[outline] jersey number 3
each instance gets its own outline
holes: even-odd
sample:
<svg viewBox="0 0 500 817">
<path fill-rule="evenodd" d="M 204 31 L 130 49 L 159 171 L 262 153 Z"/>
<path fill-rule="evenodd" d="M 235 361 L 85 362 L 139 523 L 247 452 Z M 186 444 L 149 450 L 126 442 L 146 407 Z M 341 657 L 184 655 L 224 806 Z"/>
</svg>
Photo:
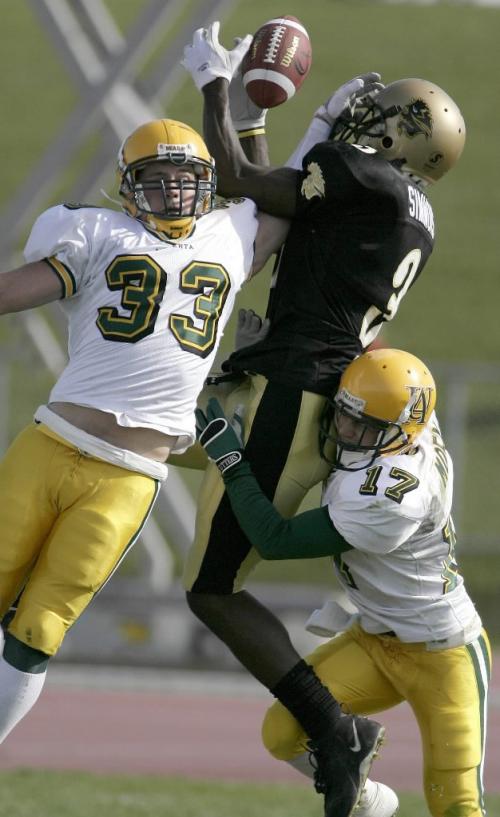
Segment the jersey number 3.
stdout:
<svg viewBox="0 0 500 817">
<path fill-rule="evenodd" d="M 114 307 L 99 307 L 96 324 L 105 340 L 118 342 L 135 343 L 153 332 L 167 283 L 167 273 L 148 255 L 129 255 L 116 257 L 105 271 L 107 286 L 112 291 L 121 290 L 121 309 Z M 217 325 L 230 288 L 229 275 L 223 266 L 194 261 L 179 272 L 179 287 L 181 291 L 193 295 L 193 315 L 174 313 L 169 314 L 169 328 L 182 348 L 186 351 L 205 358 L 212 352 L 217 339 Z"/>
</svg>

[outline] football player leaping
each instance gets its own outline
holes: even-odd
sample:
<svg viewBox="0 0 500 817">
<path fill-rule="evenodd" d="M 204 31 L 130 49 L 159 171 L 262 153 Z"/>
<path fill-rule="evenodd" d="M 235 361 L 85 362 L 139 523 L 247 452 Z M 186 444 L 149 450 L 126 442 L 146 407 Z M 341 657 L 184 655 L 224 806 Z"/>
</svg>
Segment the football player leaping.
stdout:
<svg viewBox="0 0 500 817">
<path fill-rule="evenodd" d="M 333 470 L 324 486 L 321 507 L 286 520 L 262 492 L 239 440 L 216 400 L 208 403 L 207 415 L 198 410 L 199 440 L 219 468 L 236 518 L 263 559 L 284 559 L 332 556 L 335 573 L 356 613 L 350 613 L 331 600 L 311 617 L 308 629 L 325 637 L 344 631 L 305 658 L 334 696 L 356 715 L 378 712 L 408 701 L 417 720 L 422 739 L 425 795 L 432 817 L 464 814 L 481 817 L 484 813 L 483 770 L 491 654 L 487 635 L 459 574 L 455 556 L 455 539 L 451 516 L 453 471 L 434 411 L 437 390 L 429 370 L 419 359 L 401 350 L 381 349 L 362 354 L 345 369 L 335 398 L 326 402 L 319 443 Z M 270 753 L 306 772 L 308 737 L 301 725 L 279 701 L 268 710 L 263 726 L 263 740 Z M 356 812 L 364 817 L 391 817 L 397 808 L 397 798 L 388 787 L 369 782 Z"/>
<path fill-rule="evenodd" d="M 43 685 L 49 658 L 57 652 L 66 632 L 113 573 L 142 530 L 166 475 L 169 453 L 183 451 L 195 438 L 194 408 L 240 286 L 280 244 L 288 225 L 274 217 L 257 216 L 254 202 L 244 199 L 215 209 L 215 164 L 199 134 L 180 122 L 162 119 L 143 124 L 126 139 L 117 157 L 123 213 L 104 208 L 58 205 L 44 212 L 35 223 L 25 249 L 26 265 L 0 275 L 0 313 L 16 312 L 60 299 L 69 322 L 69 361 L 50 394 L 48 404 L 37 409 L 34 422 L 13 442 L 0 467 L 0 527 L 2 534 L 0 565 L 0 618 L 4 617 L 20 592 L 19 602 L 3 622 L 7 630 L 0 666 L 0 741 L 34 705 Z"/>
<path fill-rule="evenodd" d="M 197 31 L 184 53 L 184 63 L 204 96 L 204 133 L 218 166 L 219 193 L 251 196 L 264 211 L 293 219 L 274 280 L 268 308 L 269 330 L 265 338 L 233 354 L 226 366 L 241 378 L 224 404 L 228 412 L 239 403 L 245 403 L 246 454 L 262 489 L 284 516 L 293 516 L 310 487 L 324 479 L 328 470 L 317 449 L 317 425 L 327 396 L 335 393 L 343 369 L 373 341 L 382 324 L 394 317 L 403 298 L 420 275 L 434 245 L 434 216 L 425 189 L 456 164 L 465 142 L 465 125 L 457 105 L 439 86 L 421 79 L 404 79 L 382 87 L 378 73 L 363 74 L 342 86 L 316 112 L 304 140 L 286 168 L 273 169 L 255 164 L 258 149 L 264 157 L 265 113 L 249 103 L 237 73 L 243 42 L 229 52 L 218 41 L 219 23 Z M 208 466 L 202 486 L 194 544 L 184 572 L 189 604 L 197 616 L 228 645 L 239 661 L 287 707 L 314 742 L 320 789 L 325 790 L 325 817 L 348 817 L 356 806 L 368 768 L 382 735 L 382 728 L 372 720 L 345 718 L 310 666 L 302 662 L 281 622 L 243 588 L 246 578 L 261 557 L 238 525 L 216 468 Z M 242 149 L 235 130 L 253 151 L 249 162 Z M 361 751 L 351 752 L 359 737 Z"/>
</svg>

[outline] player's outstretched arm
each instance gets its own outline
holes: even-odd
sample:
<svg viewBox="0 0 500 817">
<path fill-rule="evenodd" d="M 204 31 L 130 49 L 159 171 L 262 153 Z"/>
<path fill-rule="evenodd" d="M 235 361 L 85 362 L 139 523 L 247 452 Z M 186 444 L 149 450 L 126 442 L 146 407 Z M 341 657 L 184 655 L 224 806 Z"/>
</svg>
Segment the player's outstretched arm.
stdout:
<svg viewBox="0 0 500 817">
<path fill-rule="evenodd" d="M 254 255 L 251 276 L 253 276 L 263 268 L 270 257 L 275 254 L 278 253 L 288 234 L 290 223 L 288 219 L 280 218 L 260 211 L 257 216 L 258 220 L 258 228 L 254 244 Z"/>
<path fill-rule="evenodd" d="M 283 518 L 262 491 L 245 458 L 241 437 L 229 422 L 217 400 L 213 398 L 208 401 L 206 412 L 196 409 L 198 440 L 205 449 L 208 456 L 219 468 L 234 512 L 241 527 L 262 558 L 271 560 L 321 557 L 346 551 L 352 548 L 336 530 L 325 507 L 305 512 L 291 519 Z M 241 428 L 241 418 L 235 416 L 238 420 Z"/>
<path fill-rule="evenodd" d="M 26 264 L 8 272 L 0 273 L 0 314 L 5 314 L 18 312 L 32 308 L 60 299 L 63 294 L 62 283 L 54 271 L 47 262 L 43 260 Z"/>
<path fill-rule="evenodd" d="M 218 192 L 226 196 L 246 196 L 252 198 L 261 210 L 277 216 L 291 217 L 295 210 L 296 173 L 289 168 L 271 169 L 249 161 L 242 148 L 232 121 L 229 97 L 229 83 L 240 64 L 242 58 L 251 41 L 251 37 L 245 37 L 231 52 L 224 49 L 218 41 L 219 23 L 213 23 L 206 29 L 200 29 L 195 32 L 192 43 L 184 49 L 183 63 L 204 96 L 204 135 L 210 151 L 215 160 L 218 180 Z"/>
</svg>

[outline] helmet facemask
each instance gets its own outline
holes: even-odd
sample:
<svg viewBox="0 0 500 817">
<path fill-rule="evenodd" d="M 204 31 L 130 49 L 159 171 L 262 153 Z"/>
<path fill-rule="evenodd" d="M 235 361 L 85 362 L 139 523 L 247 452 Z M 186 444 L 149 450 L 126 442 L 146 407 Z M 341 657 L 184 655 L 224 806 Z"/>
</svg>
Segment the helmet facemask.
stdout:
<svg viewBox="0 0 500 817">
<path fill-rule="evenodd" d="M 401 426 L 397 423 L 382 420 L 363 414 L 358 416 L 338 398 L 335 402 L 334 422 L 336 431 L 337 446 L 335 467 L 342 470 L 360 470 L 371 466 L 378 456 L 399 452 L 410 443 Z M 343 418 L 351 419 L 351 428 L 355 428 L 358 438 L 344 439 L 341 432 Z"/>
<path fill-rule="evenodd" d="M 384 110 L 378 103 L 375 93 L 360 99 L 351 115 L 347 109 L 337 120 L 333 128 L 331 138 L 340 141 L 344 141 L 366 147 L 370 147 L 383 154 L 384 158 L 400 170 L 412 176 L 417 176 L 417 180 L 424 182 L 409 165 L 405 156 L 400 156 L 399 140 L 397 131 L 398 127 L 396 119 L 401 113 L 403 109 L 400 105 L 393 105 Z"/>
<path fill-rule="evenodd" d="M 396 422 L 382 420 L 368 415 L 353 408 L 351 397 L 340 391 L 333 401 L 329 401 L 321 422 L 320 445 L 322 456 L 333 465 L 335 469 L 349 471 L 366 470 L 378 457 L 402 451 L 410 445 L 408 437 L 401 425 Z M 326 442 L 335 440 L 335 453 L 333 458 L 325 456 Z M 349 438 L 342 436 L 342 429 L 347 419 L 350 430 Z"/>
<path fill-rule="evenodd" d="M 436 388 L 432 376 L 424 363 L 414 356 L 401 350 L 381 348 L 365 352 L 349 364 L 342 375 L 337 395 L 327 401 L 320 420 L 320 435 L 319 440 L 321 456 L 335 468 L 352 471 L 365 469 L 371 466 L 377 457 L 407 453 L 415 448 L 418 437 L 427 425 L 434 410 L 436 399 Z"/>
<path fill-rule="evenodd" d="M 396 106 L 385 111 L 376 104 L 376 98 L 377 92 L 358 99 L 353 108 L 347 107 L 341 115 L 335 120 L 330 137 L 332 139 L 362 145 L 366 136 L 379 139 L 385 134 L 386 128 L 385 120 L 390 116 L 395 116 L 399 112 Z"/>
<path fill-rule="evenodd" d="M 143 126 L 133 133 L 123 144 L 119 154 L 118 171 L 120 178 L 120 194 L 124 202 L 123 207 L 128 214 L 141 221 L 151 230 L 167 241 L 187 238 L 192 232 L 197 218 L 210 212 L 215 205 L 216 181 L 214 162 L 210 156 L 203 141 L 196 132 L 181 123 L 170 120 L 157 120 Z M 167 173 L 163 176 L 161 170 L 150 178 L 144 178 L 144 171 L 154 168 L 159 162 L 186 171 L 186 175 L 193 178 L 169 178 Z M 150 194 L 154 194 L 155 203 L 152 207 Z"/>
<path fill-rule="evenodd" d="M 190 172 L 195 172 L 194 180 L 182 179 L 169 180 L 164 178 L 142 180 L 141 171 L 159 161 L 156 157 L 129 166 L 123 178 L 137 210 L 137 217 L 144 221 L 156 231 L 165 233 L 170 238 L 176 238 L 180 232 L 184 238 L 191 232 L 194 225 L 194 219 L 208 212 L 213 208 L 215 199 L 215 180 L 213 170 L 198 163 L 187 162 L 183 166 Z M 159 192 L 162 203 L 161 209 L 153 209 L 149 203 L 148 192 Z M 179 196 L 172 196 L 176 191 Z"/>
</svg>

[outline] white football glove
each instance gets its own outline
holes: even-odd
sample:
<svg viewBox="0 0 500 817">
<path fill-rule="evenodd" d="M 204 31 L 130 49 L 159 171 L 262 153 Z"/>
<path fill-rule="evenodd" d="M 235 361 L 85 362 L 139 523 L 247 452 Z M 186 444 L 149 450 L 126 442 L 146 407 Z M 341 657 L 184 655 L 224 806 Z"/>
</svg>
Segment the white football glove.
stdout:
<svg viewBox="0 0 500 817">
<path fill-rule="evenodd" d="M 344 84 L 333 93 L 324 105 L 320 106 L 315 113 L 315 117 L 322 119 L 331 127 L 336 119 L 347 109 L 352 115 L 355 107 L 358 100 L 370 94 L 378 93 L 384 86 L 380 81 L 381 77 L 379 73 L 375 72 L 370 72 L 360 75 L 352 79 Z"/>
<path fill-rule="evenodd" d="M 265 126 L 266 115 L 268 109 L 263 109 L 253 103 L 247 93 L 243 83 L 240 64 L 235 72 L 231 80 L 229 87 L 229 96 L 231 119 L 236 130 L 248 130 Z M 235 43 L 238 45 L 243 41 L 239 38 L 235 38 Z"/>
<path fill-rule="evenodd" d="M 235 349 L 237 350 L 256 343 L 265 338 L 269 330 L 270 322 L 268 318 L 263 319 L 251 309 L 239 309 L 235 339 Z"/>
<path fill-rule="evenodd" d="M 380 74 L 372 71 L 354 78 L 344 84 L 332 94 L 325 104 L 317 109 L 303 138 L 286 164 L 290 167 L 297 169 L 301 169 L 303 158 L 315 144 L 328 140 L 331 135 L 334 124 L 344 111 L 348 110 L 352 117 L 357 102 L 364 97 L 378 93 L 384 86 L 380 81 Z"/>
<path fill-rule="evenodd" d="M 244 56 L 252 40 L 252 35 L 246 35 L 230 52 L 219 43 L 219 35 L 220 23 L 216 20 L 206 28 L 197 29 L 194 33 L 192 43 L 184 48 L 183 57 L 181 63 L 189 72 L 199 90 L 219 76 L 230 81 Z"/>
</svg>

